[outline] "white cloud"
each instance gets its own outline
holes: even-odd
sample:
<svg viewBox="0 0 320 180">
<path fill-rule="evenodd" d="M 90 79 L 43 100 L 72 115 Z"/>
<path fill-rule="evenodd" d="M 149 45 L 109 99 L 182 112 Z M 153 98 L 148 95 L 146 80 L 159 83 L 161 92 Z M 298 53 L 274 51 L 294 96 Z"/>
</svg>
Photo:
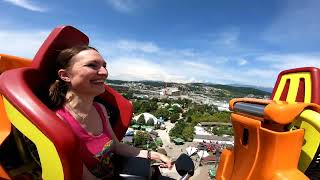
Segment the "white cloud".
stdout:
<svg viewBox="0 0 320 180">
<path fill-rule="evenodd" d="M 188 83 L 193 82 L 207 82 L 227 84 L 233 83 L 235 82 L 243 84 L 249 84 L 265 86 L 272 86 L 277 74 L 271 70 L 263 70 L 257 69 L 249 71 L 243 71 L 233 68 L 229 68 L 213 67 L 206 63 L 200 63 L 189 61 L 184 61 L 180 62 L 173 59 L 157 63 L 152 59 L 148 59 L 132 57 L 120 57 L 108 59 L 109 77 L 111 79 L 134 80 L 150 80 L 172 82 Z"/>
<path fill-rule="evenodd" d="M 4 54 L 6 54 L 24 57 L 29 58 L 33 58 L 33 57 L 38 50 L 45 39 L 45 38 L 49 35 L 50 31 L 44 30 L 38 30 L 22 31 L 4 30 L 0 30 L 0 52 Z"/>
<path fill-rule="evenodd" d="M 208 71 L 212 73 L 215 72 L 217 72 L 217 70 L 211 66 L 207 64 L 203 63 L 196 62 L 190 61 L 184 61 L 183 60 L 182 65 L 186 65 L 184 66 L 192 68 L 193 71 Z"/>
<path fill-rule="evenodd" d="M 229 57 L 223 56 L 210 56 L 210 60 L 211 59 L 214 61 L 212 63 L 219 65 L 228 64 L 226 63 L 230 62 Z"/>
<path fill-rule="evenodd" d="M 141 42 L 129 40 L 121 40 L 117 42 L 117 47 L 124 50 L 128 51 L 132 51 L 136 50 L 141 51 L 148 53 L 154 53 L 160 50 L 158 46 L 153 43 L 149 42 Z"/>
<path fill-rule="evenodd" d="M 243 72 L 245 76 L 250 77 L 253 79 L 259 80 L 260 81 L 266 79 L 275 79 L 280 72 L 275 71 L 277 70 L 269 69 L 255 68 L 252 68 L 248 69 L 249 70 Z"/>
<path fill-rule="evenodd" d="M 113 59 L 108 62 L 109 65 L 108 65 L 110 73 L 110 78 L 116 79 L 131 80 L 160 80 L 170 82 L 168 81 L 177 82 L 185 82 L 188 78 L 182 75 L 178 75 L 172 72 L 165 66 L 152 62 L 152 61 L 140 58 L 125 57 L 121 57 L 119 58 Z"/>
<path fill-rule="evenodd" d="M 210 46 L 206 48 L 206 51 L 210 51 L 209 54 L 213 54 L 217 55 L 230 57 L 231 56 L 242 57 L 244 56 L 253 54 L 257 52 L 257 50 L 258 49 L 247 46 L 246 47 L 246 43 L 242 43 L 240 38 L 241 36 L 241 32 L 239 27 L 233 26 L 235 27 L 224 28 L 212 33 L 208 34 L 205 40 L 202 40 Z"/>
<path fill-rule="evenodd" d="M 197 51 L 196 53 L 194 49 L 182 49 L 180 50 L 175 50 L 171 51 L 167 50 L 165 51 L 169 53 L 167 54 L 176 55 L 187 57 L 194 57 L 198 55 Z"/>
<path fill-rule="evenodd" d="M 238 60 L 238 64 L 241 66 L 242 66 L 248 63 L 249 62 L 245 59 L 242 58 Z"/>
<path fill-rule="evenodd" d="M 303 54 L 266 54 L 268 55 L 261 56 L 257 58 L 258 61 L 263 62 L 267 65 L 275 69 L 280 71 L 293 68 L 304 67 L 310 66 L 313 67 L 320 67 L 320 54 L 309 55 Z"/>
<path fill-rule="evenodd" d="M 225 45 L 228 46 L 232 46 L 237 42 L 239 34 L 239 32 L 235 31 L 237 32 L 225 32 L 221 34 L 221 37 L 220 42 Z"/>
<path fill-rule="evenodd" d="M 248 64 L 246 59 L 224 56 L 217 56 L 210 54 L 202 54 L 201 52 L 191 49 L 168 49 L 157 46 L 154 42 L 147 42 L 149 43 L 127 40 L 115 41 L 111 41 L 105 42 L 100 42 L 97 47 L 106 58 L 110 73 L 110 79 L 135 80 L 155 80 L 171 82 L 180 82 L 184 83 L 191 82 L 207 82 L 227 84 L 234 83 L 268 86 L 268 85 L 272 86 L 275 78 L 270 78 L 271 70 L 265 70 L 265 68 L 250 70 L 250 67 L 242 66 L 236 67 L 232 64 L 239 64 L 241 65 Z M 151 51 L 146 48 L 145 44 L 152 44 L 153 50 Z M 229 61 L 229 59 L 235 59 L 235 61 Z"/>
<path fill-rule="evenodd" d="M 133 0 L 107 0 L 108 3 L 116 10 L 120 12 L 122 12 L 126 13 L 130 12 L 136 8 L 136 4 L 137 2 Z"/>
<path fill-rule="evenodd" d="M 238 40 L 240 33 L 238 28 L 234 27 L 232 27 L 224 29 L 219 32 L 212 33 L 210 36 L 213 42 L 213 44 L 222 46 L 231 48 L 237 46 L 238 42 Z"/>
<path fill-rule="evenodd" d="M 25 9 L 33 11 L 42 12 L 44 12 L 48 10 L 44 8 L 36 5 L 33 3 L 27 0 L 2 0 L 4 1 L 12 4 Z"/>
<path fill-rule="evenodd" d="M 272 85 L 274 78 L 271 78 L 272 70 L 268 70 L 262 71 L 258 69 L 254 70 L 249 69 L 236 69 L 231 66 L 228 66 L 230 57 L 218 56 L 209 57 L 191 49 L 168 49 L 162 48 L 151 42 L 142 42 L 136 41 L 123 40 L 119 41 L 108 41 L 108 44 L 101 42 L 96 47 L 100 50 L 102 54 L 107 56 L 107 61 L 111 79 L 134 80 L 157 80 L 171 82 L 179 82 L 183 83 L 192 82 L 207 82 L 227 84 L 235 82 L 244 84 L 265 85 Z M 31 30 L 27 31 L 11 30 L 0 30 L 0 42 L 7 42 L 5 43 L 0 43 L 0 52 L 23 57 L 32 58 L 50 32 L 49 30 Z M 263 63 L 274 57 L 261 56 L 259 60 Z M 219 59 L 225 60 L 225 63 L 219 63 Z M 275 64 L 280 63 L 275 61 Z"/>
</svg>

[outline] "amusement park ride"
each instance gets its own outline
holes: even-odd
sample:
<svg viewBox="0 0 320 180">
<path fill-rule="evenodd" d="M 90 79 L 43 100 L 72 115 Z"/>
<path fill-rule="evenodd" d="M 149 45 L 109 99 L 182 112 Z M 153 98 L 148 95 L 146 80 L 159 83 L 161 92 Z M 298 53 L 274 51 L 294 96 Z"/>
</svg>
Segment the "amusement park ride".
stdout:
<svg viewBox="0 0 320 180">
<path fill-rule="evenodd" d="M 242 98 L 230 100 L 231 119 L 234 130 L 234 148 L 223 150 L 217 172 L 216 178 L 226 180 L 246 180 L 269 179 L 275 180 L 294 179 L 320 179 L 319 155 L 320 125 L 320 69 L 313 67 L 307 67 L 282 71 L 279 75 L 270 100 L 265 100 Z M 76 45 L 89 43 L 88 37 L 78 30 L 70 26 L 62 26 L 54 29 L 40 48 L 32 61 L 27 59 L 0 54 L 0 168 L 0 179 L 30 179 L 38 177 L 44 179 L 81 179 L 82 173 L 82 163 L 79 158 L 79 144 L 75 136 L 67 125 L 57 117 L 53 111 L 47 106 L 48 98 L 47 94 L 49 86 L 56 78 L 53 72 L 54 66 L 54 60 L 60 50 Z M 118 139 L 122 139 L 130 123 L 132 116 L 132 106 L 130 102 L 106 84 L 105 86 L 106 91 L 96 99 L 109 109 L 111 123 Z M 193 170 L 185 170 L 181 175 L 193 176 Z"/>
</svg>

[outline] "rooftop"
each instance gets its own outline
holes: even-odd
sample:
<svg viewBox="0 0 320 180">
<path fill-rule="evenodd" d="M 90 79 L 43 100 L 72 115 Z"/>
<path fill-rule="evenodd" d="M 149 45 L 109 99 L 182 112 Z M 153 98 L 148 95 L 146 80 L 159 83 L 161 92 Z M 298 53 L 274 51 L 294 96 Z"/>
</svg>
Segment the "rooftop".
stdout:
<svg viewBox="0 0 320 180">
<path fill-rule="evenodd" d="M 214 125 L 212 126 L 221 125 L 230 126 L 231 128 L 232 124 L 232 123 L 218 122 L 200 122 L 199 124 L 202 126 L 207 126 Z"/>
</svg>

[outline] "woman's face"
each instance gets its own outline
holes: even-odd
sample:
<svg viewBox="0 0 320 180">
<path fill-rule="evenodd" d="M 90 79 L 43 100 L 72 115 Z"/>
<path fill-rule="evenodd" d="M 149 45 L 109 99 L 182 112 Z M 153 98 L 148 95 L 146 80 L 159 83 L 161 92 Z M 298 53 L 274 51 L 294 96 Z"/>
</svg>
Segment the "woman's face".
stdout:
<svg viewBox="0 0 320 180">
<path fill-rule="evenodd" d="M 105 91 L 104 86 L 104 82 L 108 75 L 108 72 L 106 68 L 106 63 L 98 52 L 94 50 L 90 49 L 91 50 L 86 50 L 82 51 L 76 55 L 71 58 L 71 65 L 66 71 L 68 75 L 69 79 L 70 88 L 73 92 L 78 93 L 83 95 L 96 96 L 104 92 Z"/>
</svg>

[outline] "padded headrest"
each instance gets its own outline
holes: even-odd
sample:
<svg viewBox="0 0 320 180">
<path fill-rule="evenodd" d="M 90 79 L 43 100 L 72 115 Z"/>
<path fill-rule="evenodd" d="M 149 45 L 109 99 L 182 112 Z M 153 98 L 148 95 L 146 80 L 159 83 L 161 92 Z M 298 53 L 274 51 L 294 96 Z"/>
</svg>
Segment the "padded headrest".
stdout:
<svg viewBox="0 0 320 180">
<path fill-rule="evenodd" d="M 83 33 L 75 28 L 71 26 L 61 26 L 56 28 L 55 28 L 47 38 L 38 51 L 35 56 L 32 63 L 31 67 L 32 67 L 40 71 L 41 74 L 45 76 L 47 75 L 49 76 L 44 78 L 49 80 L 47 81 L 52 83 L 56 78 L 56 74 L 54 73 L 55 69 L 55 60 L 60 51 L 64 49 L 72 47 L 78 45 L 89 45 L 89 38 Z"/>
</svg>

